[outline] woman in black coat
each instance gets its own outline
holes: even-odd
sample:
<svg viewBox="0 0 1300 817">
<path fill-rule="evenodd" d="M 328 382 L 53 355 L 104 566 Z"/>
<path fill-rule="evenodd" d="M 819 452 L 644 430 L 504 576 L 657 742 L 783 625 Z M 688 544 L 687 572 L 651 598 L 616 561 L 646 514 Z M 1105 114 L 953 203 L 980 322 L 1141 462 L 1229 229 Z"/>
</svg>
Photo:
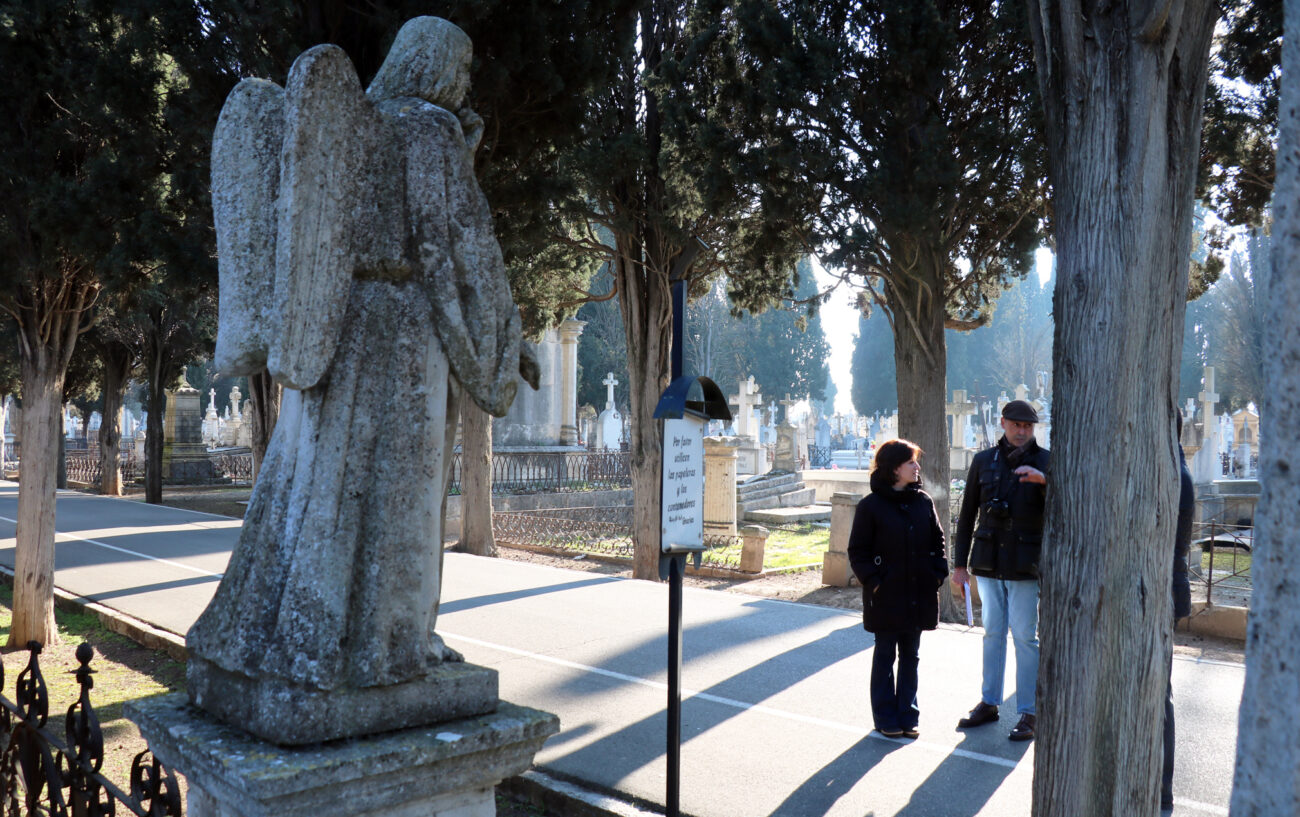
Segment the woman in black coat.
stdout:
<svg viewBox="0 0 1300 817">
<path fill-rule="evenodd" d="M 890 737 L 917 737 L 919 712 L 916 701 L 920 632 L 937 628 L 939 609 L 938 591 L 948 573 L 944 536 L 930 496 L 920 490 L 919 446 L 900 438 L 884 443 L 876 453 L 870 477 L 871 493 L 858 504 L 848 546 L 849 561 L 863 588 L 864 628 L 875 635 L 870 694 L 875 729 Z M 893 668 L 897 659 L 897 677 Z"/>
</svg>

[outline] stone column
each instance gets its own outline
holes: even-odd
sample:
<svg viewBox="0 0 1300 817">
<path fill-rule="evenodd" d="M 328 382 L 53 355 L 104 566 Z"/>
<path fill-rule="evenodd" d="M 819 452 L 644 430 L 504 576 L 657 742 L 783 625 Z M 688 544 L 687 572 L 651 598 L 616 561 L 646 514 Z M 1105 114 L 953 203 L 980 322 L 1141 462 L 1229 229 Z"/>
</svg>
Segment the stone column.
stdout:
<svg viewBox="0 0 1300 817">
<path fill-rule="evenodd" d="M 704 531 L 706 536 L 735 536 L 737 532 L 737 508 L 736 499 L 737 451 L 741 441 L 735 437 L 704 437 L 704 503 L 703 507 Z"/>
<path fill-rule="evenodd" d="M 560 445 L 577 445 L 579 441 L 577 422 L 577 381 L 577 342 L 587 322 L 574 319 L 567 319 L 560 324 L 558 332 L 561 346 L 561 365 L 562 373 L 561 396 L 561 418 Z"/>
<path fill-rule="evenodd" d="M 848 559 L 847 549 L 853 521 L 858 502 L 862 499 L 862 495 L 854 493 L 837 492 L 832 495 L 831 533 L 828 551 L 824 556 L 822 581 L 825 586 L 849 586 L 854 578 Z"/>
<path fill-rule="evenodd" d="M 739 530 L 742 538 L 742 553 L 739 568 L 741 572 L 762 573 L 765 554 L 765 543 L 769 533 L 768 529 L 759 525 L 748 525 Z"/>
</svg>

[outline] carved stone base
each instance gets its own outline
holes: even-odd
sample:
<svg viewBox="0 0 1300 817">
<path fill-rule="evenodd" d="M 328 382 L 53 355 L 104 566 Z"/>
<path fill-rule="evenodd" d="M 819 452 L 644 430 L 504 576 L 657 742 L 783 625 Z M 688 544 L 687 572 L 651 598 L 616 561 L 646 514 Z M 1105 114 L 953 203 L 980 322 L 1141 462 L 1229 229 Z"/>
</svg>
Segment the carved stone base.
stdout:
<svg viewBox="0 0 1300 817">
<path fill-rule="evenodd" d="M 546 738 L 559 730 L 555 715 L 502 702 L 492 714 L 309 747 L 282 747 L 263 742 L 191 706 L 182 693 L 127 703 L 126 714 L 139 727 L 155 756 L 168 768 L 185 776 L 188 782 L 187 817 L 380 817 L 491 817 L 495 814 L 494 787 L 503 779 L 525 771 Z"/>
<path fill-rule="evenodd" d="M 300 685 L 280 679 L 254 679 L 225 670 L 199 656 L 191 655 L 187 667 L 187 686 L 191 701 L 197 706 L 259 738 L 282 745 L 301 745 L 383 732 L 488 713 L 496 708 L 498 700 L 498 678 L 496 670 L 462 662 L 444 662 L 423 679 L 398 685 L 326 691 Z"/>
</svg>

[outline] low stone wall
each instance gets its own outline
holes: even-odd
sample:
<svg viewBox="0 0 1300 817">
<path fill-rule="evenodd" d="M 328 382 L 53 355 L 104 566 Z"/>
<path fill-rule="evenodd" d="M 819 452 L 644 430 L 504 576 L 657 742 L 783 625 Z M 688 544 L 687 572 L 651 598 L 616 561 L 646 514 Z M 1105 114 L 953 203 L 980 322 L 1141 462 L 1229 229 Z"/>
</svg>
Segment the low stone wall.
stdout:
<svg viewBox="0 0 1300 817">
<path fill-rule="evenodd" d="M 799 472 L 805 486 L 816 491 L 816 502 L 830 502 L 833 495 L 838 492 L 865 495 L 870 492 L 868 470 L 844 469 L 817 469 L 813 470 L 803 470 Z"/>
<path fill-rule="evenodd" d="M 494 511 L 518 511 L 557 508 L 631 506 L 633 499 L 631 488 L 621 490 L 511 495 L 493 495 L 493 507 Z M 462 495 L 447 496 L 446 502 L 444 539 L 458 540 L 460 533 Z"/>
</svg>

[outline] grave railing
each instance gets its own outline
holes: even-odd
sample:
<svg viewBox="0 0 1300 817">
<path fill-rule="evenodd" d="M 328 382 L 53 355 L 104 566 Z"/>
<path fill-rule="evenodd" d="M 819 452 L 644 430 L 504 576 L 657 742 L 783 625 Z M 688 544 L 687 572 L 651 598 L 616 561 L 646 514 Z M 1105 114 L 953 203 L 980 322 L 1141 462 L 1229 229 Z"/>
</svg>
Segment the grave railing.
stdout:
<svg viewBox="0 0 1300 817">
<path fill-rule="evenodd" d="M 182 808 L 177 779 L 146 749 L 135 756 L 131 771 L 130 792 L 125 792 L 99 773 L 104 759 L 104 739 L 97 716 L 90 701 L 94 670 L 89 666 L 95 651 L 85 642 L 75 652 L 80 665 L 75 672 L 81 694 L 65 713 L 63 741 L 46 727 L 49 711 L 48 691 L 37 660 L 42 646 L 29 641 L 28 666 L 17 676 L 15 702 L 0 694 L 0 729 L 5 737 L 0 752 L 0 811 L 7 815 L 114 816 L 119 805 L 139 817 L 181 816 Z M 0 664 L 0 689 L 5 678 Z"/>
<path fill-rule="evenodd" d="M 1252 587 L 1251 569 L 1254 527 L 1245 525 L 1227 524 L 1217 519 L 1194 524 L 1189 555 L 1189 580 L 1193 588 L 1204 587 L 1206 606 L 1213 604 L 1216 593 L 1225 602 L 1247 607 Z"/>
<path fill-rule="evenodd" d="M 492 491 L 497 494 L 563 493 L 572 492 L 625 489 L 631 487 L 629 453 L 612 451 L 540 451 L 536 452 L 495 452 L 492 457 Z M 449 493 L 460 494 L 463 471 L 462 452 L 454 452 Z"/>
<path fill-rule="evenodd" d="M 234 484 L 251 485 L 253 481 L 253 457 L 251 451 L 244 451 L 215 454 L 210 454 L 214 469 L 220 474 L 231 480 Z"/>
<path fill-rule="evenodd" d="M 102 462 L 99 453 L 93 453 L 73 451 L 65 454 L 66 475 L 69 481 L 95 486 L 100 483 L 102 475 Z M 123 483 L 131 483 L 144 478 L 144 464 L 141 458 L 137 458 L 133 452 L 128 452 L 118 457 Z"/>
<path fill-rule="evenodd" d="M 632 506 L 608 506 L 541 509 L 521 511 L 493 511 L 492 518 L 494 540 L 500 545 L 542 549 L 557 552 L 632 559 L 634 550 Z M 740 550 L 722 552 L 730 546 L 741 544 L 738 536 L 706 535 L 702 564 L 713 567 L 739 569 Z"/>
</svg>

